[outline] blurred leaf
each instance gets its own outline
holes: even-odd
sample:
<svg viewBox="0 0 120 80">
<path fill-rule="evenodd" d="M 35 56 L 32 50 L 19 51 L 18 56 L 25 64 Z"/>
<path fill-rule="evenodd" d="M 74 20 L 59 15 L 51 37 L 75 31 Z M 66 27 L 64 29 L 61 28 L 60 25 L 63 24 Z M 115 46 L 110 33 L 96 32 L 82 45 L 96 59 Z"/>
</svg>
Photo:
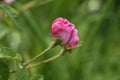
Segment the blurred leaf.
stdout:
<svg viewBox="0 0 120 80">
<path fill-rule="evenodd" d="M 39 74 L 36 74 L 32 75 L 32 76 L 30 80 L 44 80 L 44 76 Z"/>
<path fill-rule="evenodd" d="M 11 48 L 14 50 L 17 50 L 19 47 L 21 40 L 21 36 L 19 32 L 15 30 L 15 31 L 10 32 L 10 33 L 7 37 L 7 39 Z"/>
<path fill-rule="evenodd" d="M 9 75 L 9 71 L 8 66 L 5 61 L 0 58 L 0 80 L 8 80 Z"/>
<path fill-rule="evenodd" d="M 7 5 L 3 4 L 0 4 L 0 7 L 10 18 L 17 29 L 20 29 L 20 24 L 21 26 L 20 22 L 19 15 L 17 11 L 11 7 Z"/>
<path fill-rule="evenodd" d="M 9 48 L 3 47 L 5 48 L 0 48 L 0 54 L 5 55 L 3 56 L 8 56 L 13 57 L 17 54 L 14 52 Z"/>
<path fill-rule="evenodd" d="M 25 69 L 21 63 L 22 59 L 20 55 L 18 54 L 17 54 L 10 49 L 8 48 L 0 48 L 0 80 L 8 80 L 9 77 L 9 80 L 29 80 L 30 77 L 27 75 L 29 75 L 27 71 L 26 69 L 25 71 Z"/>
<path fill-rule="evenodd" d="M 2 25 L 0 25 L 0 39 L 1 39 L 5 36 L 8 31 L 8 28 L 7 28 Z"/>
</svg>

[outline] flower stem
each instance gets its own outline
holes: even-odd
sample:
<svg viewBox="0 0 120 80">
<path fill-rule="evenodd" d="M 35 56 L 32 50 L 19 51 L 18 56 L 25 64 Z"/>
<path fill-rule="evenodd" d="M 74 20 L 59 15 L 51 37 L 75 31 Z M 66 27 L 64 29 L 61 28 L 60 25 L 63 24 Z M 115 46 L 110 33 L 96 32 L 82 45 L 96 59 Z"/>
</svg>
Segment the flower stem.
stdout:
<svg viewBox="0 0 120 80">
<path fill-rule="evenodd" d="M 56 41 L 54 42 L 46 49 L 40 53 L 35 57 L 29 61 L 24 63 L 23 65 L 26 66 L 30 65 L 32 62 L 40 57 L 48 51 L 54 47 L 55 47 Z"/>
<path fill-rule="evenodd" d="M 52 1 L 53 0 L 34 0 L 32 1 L 31 1 L 23 5 L 22 10 L 23 11 L 29 10 L 31 8 L 41 5 L 43 5 Z"/>
<path fill-rule="evenodd" d="M 40 62 L 35 64 L 31 64 L 25 67 L 28 68 L 32 68 L 37 66 L 41 64 L 44 64 L 58 58 L 64 54 L 65 50 L 66 49 L 62 49 L 59 54 L 50 58 Z"/>
</svg>

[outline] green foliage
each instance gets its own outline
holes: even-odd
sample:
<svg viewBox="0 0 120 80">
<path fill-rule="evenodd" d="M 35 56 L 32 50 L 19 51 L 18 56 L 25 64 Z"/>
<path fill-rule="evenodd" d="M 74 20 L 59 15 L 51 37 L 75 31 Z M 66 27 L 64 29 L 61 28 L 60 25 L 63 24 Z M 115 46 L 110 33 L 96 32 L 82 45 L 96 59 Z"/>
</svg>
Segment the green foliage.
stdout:
<svg viewBox="0 0 120 80">
<path fill-rule="evenodd" d="M 16 2 L 10 5 L 9 5 L 2 3 L 0 5 L 0 47 L 8 47 L 19 53 L 21 53 L 19 55 L 15 53 L 8 49 L 1 49 L 0 56 L 0 80 L 14 80 L 70 80 L 119 80 L 120 78 L 120 42 L 120 4 L 119 6 L 120 1 L 118 0 L 31 0 L 16 0 Z M 64 17 L 71 21 L 71 22 L 75 24 L 79 32 L 78 34 L 80 38 L 82 46 L 77 48 L 73 50 L 72 54 L 67 54 L 63 56 L 63 57 L 43 65 L 30 69 L 29 68 L 29 72 L 22 66 L 23 62 L 30 60 L 32 58 L 47 47 L 52 40 L 50 29 L 53 20 L 58 17 Z M 39 62 L 58 53 L 60 49 L 61 48 L 57 47 L 56 48 L 52 50 L 42 57 L 35 62 Z M 19 59 L 21 54 L 23 57 L 23 60 Z M 20 31 L 16 29 L 21 29 Z M 16 61 L 16 57 L 18 58 Z"/>
<path fill-rule="evenodd" d="M 9 71 L 8 66 L 1 58 L 0 61 L 0 80 L 8 80 L 9 75 Z"/>
<path fill-rule="evenodd" d="M 18 15 L 20 14 L 16 11 L 16 10 L 9 6 L 4 4 L 0 4 L 0 8 L 9 16 L 16 28 L 20 29 L 20 24 L 21 26 L 20 21 L 19 19 L 20 19 Z"/>
<path fill-rule="evenodd" d="M 21 63 L 22 60 L 20 59 L 22 59 L 20 55 L 15 53 L 10 49 L 6 48 L 0 48 L 0 80 L 29 80 L 30 77 L 27 75 L 29 75 L 27 71 L 26 71 Z"/>
<path fill-rule="evenodd" d="M 42 75 L 38 74 L 34 74 L 31 78 L 30 80 L 44 80 L 44 77 Z"/>
</svg>

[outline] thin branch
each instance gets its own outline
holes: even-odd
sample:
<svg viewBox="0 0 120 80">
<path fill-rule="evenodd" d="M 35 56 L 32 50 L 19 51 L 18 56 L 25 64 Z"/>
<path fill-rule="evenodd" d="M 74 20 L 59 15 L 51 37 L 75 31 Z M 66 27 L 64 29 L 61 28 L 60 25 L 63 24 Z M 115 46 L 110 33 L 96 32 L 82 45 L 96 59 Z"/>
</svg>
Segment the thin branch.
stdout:
<svg viewBox="0 0 120 80">
<path fill-rule="evenodd" d="M 55 46 L 56 42 L 53 42 L 49 47 L 40 53 L 35 57 L 29 61 L 23 64 L 25 66 L 29 65 L 30 64 L 35 60 L 42 56 L 44 54 Z"/>
<path fill-rule="evenodd" d="M 27 3 L 24 5 L 23 6 L 21 10 L 24 11 L 29 10 L 31 8 L 38 6 L 43 5 L 52 1 L 53 0 L 34 0 L 32 1 L 31 1 Z"/>
<path fill-rule="evenodd" d="M 50 58 L 40 62 L 35 64 L 31 64 L 25 67 L 28 68 L 32 68 L 37 66 L 41 64 L 44 64 L 51 61 L 56 59 L 60 57 L 64 54 L 65 50 L 66 49 L 62 49 L 59 54 Z"/>
</svg>

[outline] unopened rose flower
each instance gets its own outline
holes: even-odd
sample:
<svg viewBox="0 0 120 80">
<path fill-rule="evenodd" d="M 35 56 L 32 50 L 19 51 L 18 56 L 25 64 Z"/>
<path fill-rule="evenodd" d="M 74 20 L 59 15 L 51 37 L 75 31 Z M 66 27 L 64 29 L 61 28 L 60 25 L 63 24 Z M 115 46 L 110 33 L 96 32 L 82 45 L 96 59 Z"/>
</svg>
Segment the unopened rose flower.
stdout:
<svg viewBox="0 0 120 80">
<path fill-rule="evenodd" d="M 54 36 L 57 40 L 58 39 L 62 40 L 62 44 L 61 42 L 62 45 L 67 45 L 67 48 L 73 48 L 74 47 L 78 44 L 79 40 L 78 35 L 77 36 L 78 32 L 76 28 L 75 30 L 75 25 L 69 22 L 67 19 L 63 18 L 60 17 L 60 18 L 55 19 L 52 24 L 52 29 L 51 30 L 53 38 Z"/>
<path fill-rule="evenodd" d="M 10 4 L 16 1 L 14 0 L 4 0 L 5 3 Z"/>
</svg>

